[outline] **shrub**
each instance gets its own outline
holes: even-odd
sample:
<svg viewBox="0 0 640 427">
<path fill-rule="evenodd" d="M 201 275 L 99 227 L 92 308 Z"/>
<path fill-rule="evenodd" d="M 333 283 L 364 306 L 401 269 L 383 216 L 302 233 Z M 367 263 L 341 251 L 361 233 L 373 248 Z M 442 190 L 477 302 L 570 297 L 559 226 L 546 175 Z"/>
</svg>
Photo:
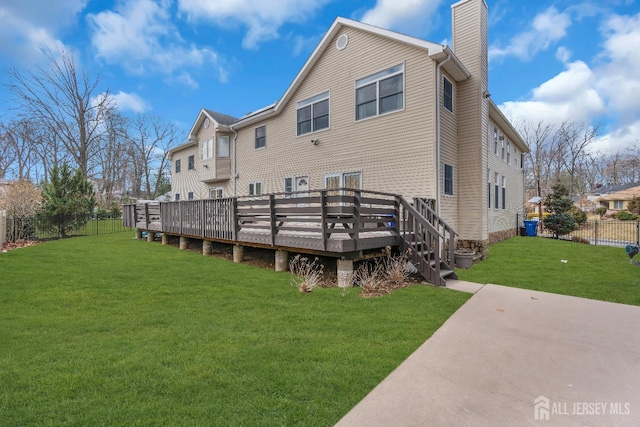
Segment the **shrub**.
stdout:
<svg viewBox="0 0 640 427">
<path fill-rule="evenodd" d="M 571 208 L 570 212 L 577 224 L 580 225 L 584 224 L 587 220 L 587 214 L 575 205 Z"/>
<path fill-rule="evenodd" d="M 315 288 L 323 285 L 324 267 L 320 262 L 318 258 L 315 258 L 313 262 L 310 262 L 308 258 L 297 255 L 289 262 L 289 267 L 292 274 L 291 284 L 296 287 L 302 292 L 309 293 Z"/>
<path fill-rule="evenodd" d="M 638 216 L 628 211 L 620 211 L 615 214 L 615 218 L 622 221 L 633 221 L 638 220 Z"/>
<path fill-rule="evenodd" d="M 628 203 L 627 207 L 630 212 L 635 214 L 640 215 L 640 197 L 636 196 L 634 196 Z"/>
<path fill-rule="evenodd" d="M 568 234 L 573 231 L 577 228 L 577 224 L 575 220 L 571 214 L 565 212 L 561 213 L 553 214 L 543 219 L 544 226 L 549 229 L 553 231 L 555 239 L 562 235 Z"/>
<path fill-rule="evenodd" d="M 602 218 L 606 213 L 608 209 L 606 207 L 602 206 L 599 207 L 595 209 L 595 213 L 599 215 L 600 218 Z"/>
<path fill-rule="evenodd" d="M 409 285 L 409 281 L 410 271 L 407 263 L 408 255 L 407 253 L 396 256 L 392 256 L 388 253 L 384 257 L 376 259 L 372 261 L 366 261 L 360 264 L 354 275 L 357 282 L 361 288 L 361 296 L 368 297 L 383 296 L 395 290 L 403 288 Z"/>
</svg>

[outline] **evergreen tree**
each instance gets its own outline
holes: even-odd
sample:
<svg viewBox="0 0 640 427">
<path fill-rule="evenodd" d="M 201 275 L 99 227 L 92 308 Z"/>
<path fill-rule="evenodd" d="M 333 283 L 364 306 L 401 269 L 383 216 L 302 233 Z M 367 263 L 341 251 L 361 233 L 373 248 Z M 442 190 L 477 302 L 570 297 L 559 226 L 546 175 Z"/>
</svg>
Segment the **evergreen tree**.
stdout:
<svg viewBox="0 0 640 427">
<path fill-rule="evenodd" d="M 577 223 L 573 215 L 569 213 L 573 205 L 572 201 L 569 197 L 569 191 L 565 185 L 558 183 L 552 187 L 552 192 L 545 197 L 545 211 L 552 213 L 543 219 L 544 226 L 553 231 L 555 238 L 569 233 L 577 228 Z"/>
<path fill-rule="evenodd" d="M 80 168 L 74 171 L 65 163 L 60 168 L 54 167 L 50 174 L 50 181 L 43 184 L 42 194 L 43 200 L 43 213 L 48 217 L 52 218 L 51 228 L 56 229 L 62 237 L 67 237 L 69 232 L 83 227 L 87 222 L 95 205 L 94 189 L 92 184 L 85 179 Z"/>
</svg>

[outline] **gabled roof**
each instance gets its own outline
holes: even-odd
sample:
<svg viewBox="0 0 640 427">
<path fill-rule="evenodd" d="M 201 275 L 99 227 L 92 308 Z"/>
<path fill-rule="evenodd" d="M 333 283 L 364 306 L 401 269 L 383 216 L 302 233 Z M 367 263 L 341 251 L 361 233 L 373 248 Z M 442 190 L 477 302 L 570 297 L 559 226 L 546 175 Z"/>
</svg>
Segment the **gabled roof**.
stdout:
<svg viewBox="0 0 640 427">
<path fill-rule="evenodd" d="M 232 116 L 220 113 L 207 109 L 203 109 L 210 118 L 219 124 L 226 126 L 228 126 L 234 123 L 240 119 L 233 117 Z"/>
<path fill-rule="evenodd" d="M 530 150 L 526 143 L 515 129 L 510 122 L 491 99 L 489 99 L 489 117 L 493 122 L 497 124 L 509 139 L 516 144 L 520 150 L 524 153 L 528 153 Z"/>
<path fill-rule="evenodd" d="M 624 190 L 609 194 L 599 198 L 598 201 L 622 200 L 630 200 L 636 197 L 640 197 L 640 186 L 636 186 L 634 187 L 628 188 Z"/>
<path fill-rule="evenodd" d="M 200 112 L 191 129 L 188 134 L 188 140 L 195 140 L 195 135 L 197 131 L 203 123 L 205 119 L 209 119 L 213 124 L 217 128 L 221 126 L 227 127 L 239 120 L 237 118 L 210 110 L 202 108 Z M 181 146 L 176 148 L 183 147 Z"/>
<path fill-rule="evenodd" d="M 597 195 L 606 195 L 610 194 L 631 188 L 640 185 L 637 183 L 627 183 L 625 184 L 618 184 L 603 186 L 599 187 L 594 190 L 590 192 L 590 194 Z"/>
<path fill-rule="evenodd" d="M 238 122 L 234 123 L 232 127 L 239 128 L 278 113 L 285 106 L 329 45 L 332 39 L 345 27 L 349 27 L 375 34 L 382 37 L 422 49 L 428 55 L 438 63 L 443 63 L 443 67 L 455 81 L 462 81 L 470 77 L 470 73 L 447 46 L 431 42 L 346 18 L 338 16 L 288 88 L 280 101 L 262 109 L 242 117 Z"/>
</svg>

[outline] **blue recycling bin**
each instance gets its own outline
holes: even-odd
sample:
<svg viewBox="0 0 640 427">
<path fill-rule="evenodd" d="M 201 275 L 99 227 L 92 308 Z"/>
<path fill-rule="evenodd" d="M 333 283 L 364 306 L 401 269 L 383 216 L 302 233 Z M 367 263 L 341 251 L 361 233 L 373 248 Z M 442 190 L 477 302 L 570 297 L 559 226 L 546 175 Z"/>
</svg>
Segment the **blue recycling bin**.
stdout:
<svg viewBox="0 0 640 427">
<path fill-rule="evenodd" d="M 537 229 L 538 221 L 530 220 L 525 220 L 524 223 L 526 229 L 527 235 L 533 237 L 537 236 Z"/>
</svg>

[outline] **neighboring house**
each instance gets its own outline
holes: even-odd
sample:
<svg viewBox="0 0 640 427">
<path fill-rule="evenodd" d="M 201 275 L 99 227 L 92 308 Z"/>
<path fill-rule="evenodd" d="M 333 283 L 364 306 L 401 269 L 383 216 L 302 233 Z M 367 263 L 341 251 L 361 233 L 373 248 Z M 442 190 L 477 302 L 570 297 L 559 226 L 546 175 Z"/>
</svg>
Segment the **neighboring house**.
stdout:
<svg viewBox="0 0 640 427">
<path fill-rule="evenodd" d="M 640 186 L 635 186 L 627 189 L 609 194 L 605 196 L 600 197 L 598 200 L 601 206 L 605 207 L 609 210 L 619 211 L 628 209 L 628 203 L 635 197 L 640 197 Z"/>
<path fill-rule="evenodd" d="M 189 134 L 189 142 L 172 150 L 172 200 L 255 195 L 341 187 L 359 188 L 433 200 L 438 214 L 454 228 L 466 245 L 483 252 L 489 244 L 516 234 L 516 214 L 524 211 L 524 183 L 522 159 L 529 148 L 490 98 L 488 87 L 487 6 L 484 0 L 465 0 L 452 5 L 453 48 L 344 18 L 337 18 L 284 94 L 280 101 L 239 119 L 202 109 Z"/>
</svg>

